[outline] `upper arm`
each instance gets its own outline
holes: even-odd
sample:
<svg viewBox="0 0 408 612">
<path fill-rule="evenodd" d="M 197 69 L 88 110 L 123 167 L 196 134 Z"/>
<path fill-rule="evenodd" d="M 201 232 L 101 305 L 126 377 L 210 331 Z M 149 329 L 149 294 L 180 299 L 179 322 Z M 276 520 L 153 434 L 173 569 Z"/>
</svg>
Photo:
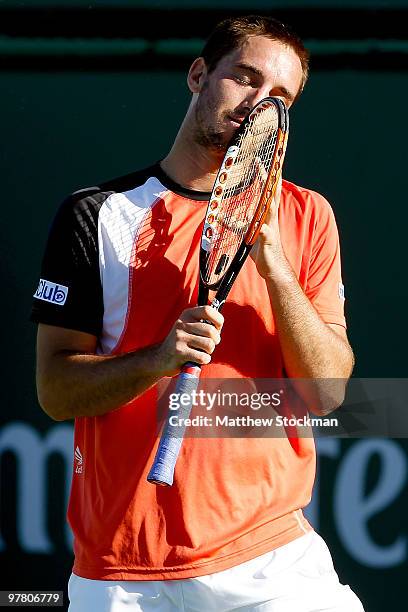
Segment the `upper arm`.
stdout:
<svg viewBox="0 0 408 612">
<path fill-rule="evenodd" d="M 58 328 L 76 330 L 97 336 L 101 333 L 103 321 L 103 294 L 100 273 L 98 234 L 99 211 L 103 202 L 104 193 L 79 198 L 72 196 L 63 202 L 58 211 L 50 230 L 42 263 L 39 285 L 34 295 L 31 320 Z"/>
<path fill-rule="evenodd" d="M 313 204 L 310 231 L 311 243 L 311 251 L 305 293 L 323 321 L 327 324 L 336 324 L 334 331 L 341 326 L 345 327 L 344 306 L 344 290 L 342 282 L 340 249 L 338 232 L 333 212 L 328 202 L 319 194 L 313 193 L 310 197 Z"/>
<path fill-rule="evenodd" d="M 75 355 L 94 355 L 103 324 L 103 295 L 100 272 L 98 237 L 99 211 L 108 194 L 92 189 L 69 197 L 60 206 L 50 230 L 42 263 L 39 285 L 34 295 L 31 320 L 39 324 L 37 340 L 37 366 L 36 373 L 38 400 L 45 411 L 53 418 L 59 418 L 59 411 L 64 402 L 78 387 L 81 377 L 75 367 Z"/>
<path fill-rule="evenodd" d="M 97 337 L 91 334 L 85 332 L 44 324 L 39 324 L 37 335 L 37 358 L 38 362 L 44 362 L 59 354 L 66 352 L 82 354 L 94 354 L 96 350 Z"/>
<path fill-rule="evenodd" d="M 36 372 L 37 390 L 39 401 L 43 406 L 43 400 L 46 396 L 48 386 L 56 382 L 59 376 L 64 371 L 64 361 L 61 357 L 72 354 L 95 354 L 97 343 L 97 337 L 87 333 L 45 324 L 39 324 L 37 335 L 37 365 Z"/>
</svg>

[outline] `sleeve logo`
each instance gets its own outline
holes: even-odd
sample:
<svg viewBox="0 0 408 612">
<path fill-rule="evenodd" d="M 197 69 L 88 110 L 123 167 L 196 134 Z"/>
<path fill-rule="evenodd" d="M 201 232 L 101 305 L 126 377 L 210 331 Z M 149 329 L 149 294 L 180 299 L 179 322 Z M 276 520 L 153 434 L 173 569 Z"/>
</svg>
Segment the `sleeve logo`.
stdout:
<svg viewBox="0 0 408 612">
<path fill-rule="evenodd" d="M 338 288 L 338 294 L 340 299 L 344 300 L 345 299 L 345 295 L 344 286 L 340 281 Z"/>
<path fill-rule="evenodd" d="M 81 452 L 78 446 L 76 446 L 75 453 L 74 452 L 75 462 L 75 473 L 81 474 L 83 471 L 83 457 Z"/>
<path fill-rule="evenodd" d="M 68 287 L 61 285 L 59 285 L 43 279 L 40 279 L 38 287 L 34 295 L 35 298 L 58 305 L 62 306 L 65 304 L 68 294 Z"/>
</svg>

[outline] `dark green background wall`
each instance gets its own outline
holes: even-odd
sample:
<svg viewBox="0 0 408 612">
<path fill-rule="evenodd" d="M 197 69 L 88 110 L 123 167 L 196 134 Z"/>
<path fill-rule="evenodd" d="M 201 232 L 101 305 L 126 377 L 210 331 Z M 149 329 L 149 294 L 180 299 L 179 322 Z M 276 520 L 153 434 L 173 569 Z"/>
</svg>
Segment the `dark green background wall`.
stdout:
<svg viewBox="0 0 408 612">
<path fill-rule="evenodd" d="M 27 320 L 49 222 L 62 198 L 71 191 L 141 167 L 165 155 L 189 101 L 182 68 L 145 72 L 142 59 L 133 72 L 27 71 L 1 71 L 2 146 L 1 157 L 2 176 L 0 242 L 3 285 L 2 300 L 2 410 L 0 414 L 1 490 L 1 528 L 0 553 L 3 565 L 1 588 L 63 589 L 71 561 L 64 525 L 64 496 L 69 478 L 71 443 L 71 425 L 52 423 L 39 409 L 34 392 L 34 357 L 35 329 Z M 407 296 L 406 256 L 408 213 L 405 183 L 408 164 L 406 108 L 408 82 L 406 70 L 377 71 L 371 70 L 315 70 L 303 96 L 291 113 L 291 130 L 285 173 L 287 179 L 322 192 L 333 204 L 341 235 L 349 335 L 356 354 L 356 377 L 407 377 L 407 334 L 406 328 Z M 405 440 L 322 440 L 321 445 L 321 470 L 312 516 L 331 547 L 341 578 L 355 587 L 370 612 L 400 611 L 407 566 L 407 499 L 406 486 L 408 446 Z M 361 542 L 354 545 L 347 535 L 347 525 L 361 521 Z M 352 476 L 361 468 L 361 479 L 356 490 Z M 365 499 L 373 505 L 363 521 Z M 41 453 L 47 478 L 41 479 Z"/>
<path fill-rule="evenodd" d="M 405 315 L 408 290 L 406 279 L 406 229 L 408 225 L 408 211 L 405 186 L 407 161 L 408 124 L 405 119 L 408 81 L 405 73 L 372 73 L 337 71 L 314 73 L 303 96 L 291 113 L 291 132 L 285 174 L 288 179 L 322 192 L 334 206 L 342 238 L 343 264 L 350 332 L 357 359 L 355 374 L 361 376 L 405 376 L 407 372 Z M 8 73 L 2 75 L 3 206 L 2 241 L 2 263 L 8 283 L 6 298 L 17 321 L 28 306 L 27 289 L 33 287 L 48 225 L 58 203 L 70 191 L 143 166 L 165 154 L 188 103 L 188 94 L 183 72 L 107 74 L 74 74 Z M 7 325 L 8 346 L 12 346 L 15 331 Z"/>
</svg>

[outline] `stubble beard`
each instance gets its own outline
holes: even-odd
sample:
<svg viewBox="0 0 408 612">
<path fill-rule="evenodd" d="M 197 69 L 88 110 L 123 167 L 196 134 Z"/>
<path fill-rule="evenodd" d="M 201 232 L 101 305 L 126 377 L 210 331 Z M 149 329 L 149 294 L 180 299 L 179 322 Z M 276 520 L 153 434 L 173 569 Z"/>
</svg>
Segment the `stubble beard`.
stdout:
<svg viewBox="0 0 408 612">
<path fill-rule="evenodd" d="M 196 110 L 196 125 L 193 134 L 193 138 L 196 143 L 201 146 L 212 151 L 220 153 L 224 153 L 227 149 L 227 145 L 225 142 L 225 135 L 216 129 L 206 125 L 201 121 L 201 117 L 199 115 L 199 109 Z"/>
<path fill-rule="evenodd" d="M 225 132 L 221 128 L 217 129 L 217 127 L 210 124 L 207 117 L 216 116 L 216 105 L 211 101 L 211 97 L 208 92 L 208 84 L 205 83 L 201 92 L 201 96 L 197 102 L 195 109 L 195 127 L 193 133 L 193 138 L 195 142 L 201 146 L 219 154 L 226 152 L 228 143 L 226 140 Z M 202 95 L 207 92 L 206 96 Z"/>
</svg>

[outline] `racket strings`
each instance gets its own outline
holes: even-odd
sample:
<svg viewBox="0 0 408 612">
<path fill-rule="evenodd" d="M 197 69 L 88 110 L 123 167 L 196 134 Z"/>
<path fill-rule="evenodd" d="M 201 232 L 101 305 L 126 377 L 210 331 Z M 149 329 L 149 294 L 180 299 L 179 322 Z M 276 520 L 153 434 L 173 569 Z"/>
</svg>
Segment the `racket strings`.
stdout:
<svg viewBox="0 0 408 612">
<path fill-rule="evenodd" d="M 231 169 L 229 170 L 217 211 L 217 227 L 206 262 L 205 277 L 206 282 L 210 285 L 216 283 L 232 260 L 241 245 L 253 218 L 264 190 L 273 161 L 278 133 L 278 115 L 275 106 L 270 106 L 257 114 L 247 125 L 237 144 L 239 151 Z"/>
<path fill-rule="evenodd" d="M 240 149 L 237 157 L 229 177 L 229 181 L 230 185 L 225 188 L 223 197 L 224 203 L 230 201 L 234 206 L 237 202 L 237 198 L 231 201 L 231 197 L 237 189 L 243 197 L 242 204 L 244 205 L 249 203 L 252 196 L 262 189 L 265 181 L 259 181 L 265 173 L 265 179 L 269 169 L 271 160 L 277 135 L 277 114 L 274 107 L 272 107 L 272 113 L 270 108 L 256 116 L 254 121 L 246 127 L 245 133 L 241 136 Z M 230 206 L 228 210 L 233 211 L 233 206 Z M 247 189 L 252 184 L 252 190 Z"/>
<path fill-rule="evenodd" d="M 255 168 L 254 155 L 256 152 L 261 150 L 265 142 L 265 132 L 260 132 L 257 134 L 246 135 L 243 139 L 243 146 L 245 146 L 245 150 L 240 152 L 237 157 L 236 162 L 232 169 L 230 178 L 231 186 L 226 190 L 225 195 L 226 199 L 232 195 L 237 186 L 245 190 L 252 180 Z"/>
<path fill-rule="evenodd" d="M 208 262 L 208 271 L 212 270 L 221 273 L 224 269 L 218 270 L 217 262 L 222 256 L 225 262 L 233 257 L 238 249 L 248 229 L 255 212 L 264 188 L 266 180 L 262 175 L 258 167 L 256 173 L 251 172 L 252 177 L 243 184 L 241 194 L 230 197 L 224 203 L 222 214 L 220 213 L 218 235 L 214 241 Z M 266 174 L 265 169 L 262 173 Z"/>
</svg>

